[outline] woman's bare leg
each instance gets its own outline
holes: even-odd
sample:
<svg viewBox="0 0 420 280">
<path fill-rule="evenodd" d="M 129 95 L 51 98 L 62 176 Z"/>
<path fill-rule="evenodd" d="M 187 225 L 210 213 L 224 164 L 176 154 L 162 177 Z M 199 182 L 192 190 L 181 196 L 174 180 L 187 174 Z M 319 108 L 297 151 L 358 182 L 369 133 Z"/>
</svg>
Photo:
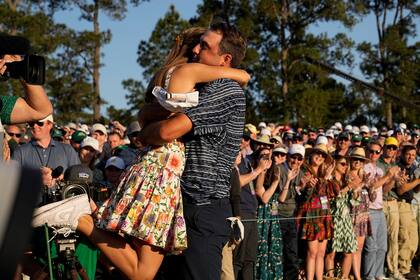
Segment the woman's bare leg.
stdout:
<svg viewBox="0 0 420 280">
<path fill-rule="evenodd" d="M 319 243 L 318 240 L 314 240 L 316 241 L 308 241 L 308 248 L 306 260 L 306 276 L 307 280 L 311 280 L 314 279 L 315 272 L 315 268 L 316 258 L 318 250 Z"/>
<path fill-rule="evenodd" d="M 350 253 L 344 253 L 342 264 L 342 278 L 344 279 L 348 279 L 349 277 L 350 272 L 352 263 L 352 254 Z"/>
<path fill-rule="evenodd" d="M 134 240 L 132 243 L 128 243 L 126 239 L 118 234 L 99 229 L 95 227 L 94 222 L 91 216 L 85 215 L 79 218 L 77 230 L 86 235 L 93 244 L 125 275 L 130 279 L 135 280 L 146 280 L 154 278 L 163 260 L 164 256 L 162 251 L 152 246 L 143 243 L 139 240 Z"/>
<path fill-rule="evenodd" d="M 335 252 L 331 251 L 333 252 L 328 253 L 325 258 L 325 270 L 329 278 L 330 277 L 334 277 L 334 273 L 335 263 L 334 261 L 335 257 Z"/>
<path fill-rule="evenodd" d="M 357 238 L 358 242 L 358 246 L 357 250 L 353 255 L 353 265 L 352 263 L 353 271 L 354 275 L 356 280 L 360 280 L 361 278 L 361 263 L 362 253 L 365 237 L 363 236 L 358 236 Z"/>
<path fill-rule="evenodd" d="M 316 254 L 315 269 L 316 279 L 321 280 L 323 279 L 324 267 L 324 262 L 327 240 L 323 240 L 322 242 L 319 242 L 318 247 L 317 256 Z"/>
</svg>

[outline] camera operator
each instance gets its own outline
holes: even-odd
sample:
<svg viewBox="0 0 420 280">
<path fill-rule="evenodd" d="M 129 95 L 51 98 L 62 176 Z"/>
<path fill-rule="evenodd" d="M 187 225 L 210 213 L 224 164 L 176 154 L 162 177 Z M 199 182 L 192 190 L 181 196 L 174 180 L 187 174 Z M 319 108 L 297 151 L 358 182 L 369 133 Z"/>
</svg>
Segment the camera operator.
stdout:
<svg viewBox="0 0 420 280">
<path fill-rule="evenodd" d="M 79 158 L 76 152 L 70 145 L 55 141 L 51 138 L 51 131 L 54 126 L 52 114 L 39 121 L 29 123 L 30 128 L 33 136 L 32 140 L 28 143 L 17 147 L 12 157 L 22 165 L 28 166 L 41 169 L 43 184 L 48 192 L 56 187 L 56 182 L 59 178 L 54 178 L 53 174 L 54 170 L 61 169 L 62 173 L 72 166 L 81 164 Z M 79 238 L 77 244 L 75 253 L 83 267 L 89 275 L 90 279 L 94 279 L 94 275 L 96 267 L 96 262 L 97 252 L 86 238 Z M 45 240 L 43 228 L 36 228 L 34 231 L 32 245 L 34 248 L 33 252 L 38 264 L 44 265 L 46 262 L 47 250 L 44 245 L 46 241 Z"/>
<path fill-rule="evenodd" d="M 52 112 L 52 105 L 41 85 L 33 85 L 21 80 L 25 93 L 25 98 L 22 98 L 14 96 L 0 96 L 1 102 L 0 116 L 2 124 L 21 123 L 35 121 L 43 118 Z M 1 46 L 0 49 L 0 77 L 7 71 L 7 64 L 12 62 L 21 61 L 22 57 L 19 55 L 1 54 Z M 0 37 L 0 46 L 2 43 L 2 37 Z"/>
</svg>

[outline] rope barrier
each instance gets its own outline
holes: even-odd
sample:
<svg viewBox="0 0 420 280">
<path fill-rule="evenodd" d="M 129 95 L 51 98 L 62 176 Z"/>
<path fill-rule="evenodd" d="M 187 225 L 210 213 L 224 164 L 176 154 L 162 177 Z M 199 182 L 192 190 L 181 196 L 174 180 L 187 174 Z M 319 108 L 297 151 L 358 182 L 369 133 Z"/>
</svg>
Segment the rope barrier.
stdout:
<svg viewBox="0 0 420 280">
<path fill-rule="evenodd" d="M 264 221 L 262 222 L 271 221 L 278 221 L 293 220 L 312 219 L 322 218 L 326 218 L 333 217 L 331 218 L 337 217 L 341 217 L 341 215 L 317 215 L 319 216 L 315 216 L 305 217 L 307 216 L 301 217 L 286 217 L 282 218 L 278 217 L 274 218 L 266 218 L 246 219 L 241 219 L 241 222 L 257 222 Z M 414 211 L 390 211 L 386 213 L 398 213 L 402 214 L 411 213 L 416 214 L 412 212 Z M 419 208 L 416 212 L 420 215 L 420 206 Z M 358 214 L 347 214 L 350 216 L 355 216 Z M 369 214 L 369 210 L 367 213 Z"/>
</svg>

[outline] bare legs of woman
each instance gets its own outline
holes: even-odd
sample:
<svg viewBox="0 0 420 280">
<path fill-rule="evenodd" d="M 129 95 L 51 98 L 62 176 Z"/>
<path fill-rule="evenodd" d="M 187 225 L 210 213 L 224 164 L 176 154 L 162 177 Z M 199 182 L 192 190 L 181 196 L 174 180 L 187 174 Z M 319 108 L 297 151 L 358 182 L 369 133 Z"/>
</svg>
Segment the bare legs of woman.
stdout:
<svg viewBox="0 0 420 280">
<path fill-rule="evenodd" d="M 357 252 L 353 253 L 353 259 L 352 266 L 355 279 L 356 280 L 361 280 L 361 262 L 363 245 L 364 245 L 365 236 L 359 236 L 357 237 L 358 245 Z"/>
<path fill-rule="evenodd" d="M 341 279 L 349 279 L 349 276 L 351 268 L 353 255 L 352 253 L 343 253 L 343 257 L 341 265 L 341 269 L 342 271 L 341 275 Z M 335 261 L 335 252 L 330 252 L 332 253 L 327 254 L 325 258 L 325 269 L 328 277 L 334 277 Z"/>
<path fill-rule="evenodd" d="M 117 234 L 96 228 L 92 216 L 85 215 L 78 219 L 78 225 L 77 230 L 88 237 L 91 242 L 129 279 L 134 280 L 152 280 L 155 276 L 164 258 L 164 252 L 137 239 L 133 239 L 133 241 L 129 242 L 123 237 Z"/>
<path fill-rule="evenodd" d="M 334 277 L 335 259 L 335 252 L 331 252 L 327 254 L 325 258 L 325 270 L 328 277 Z"/>
<path fill-rule="evenodd" d="M 313 280 L 315 275 L 317 280 L 323 280 L 324 263 L 324 259 L 327 242 L 327 240 L 321 241 L 316 240 L 314 241 L 308 241 L 308 249 L 306 261 L 306 274 L 307 280 Z"/>
<path fill-rule="evenodd" d="M 342 264 L 342 279 L 349 279 L 349 276 L 351 268 L 353 255 L 352 253 L 344 253 Z"/>
</svg>

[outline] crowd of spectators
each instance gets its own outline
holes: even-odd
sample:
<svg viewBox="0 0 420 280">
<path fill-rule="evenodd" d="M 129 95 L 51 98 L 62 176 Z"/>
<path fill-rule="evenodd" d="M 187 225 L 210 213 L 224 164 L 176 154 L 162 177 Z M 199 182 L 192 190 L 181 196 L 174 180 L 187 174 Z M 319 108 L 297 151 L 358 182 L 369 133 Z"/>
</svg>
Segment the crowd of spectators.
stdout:
<svg viewBox="0 0 420 280">
<path fill-rule="evenodd" d="M 346 125 L 337 122 L 329 128 L 297 128 L 261 122 L 257 126 L 246 123 L 239 153 L 232 173 L 237 180 L 232 180 L 232 189 L 236 186 L 238 199 L 231 198 L 235 215 L 241 218 L 244 228 L 244 235 L 241 241 L 229 242 L 225 247 L 223 256 L 222 279 L 298 279 L 304 275 L 308 279 L 321 279 L 325 276 L 348 280 L 351 274 L 356 279 L 383 279 L 387 276 L 397 279 L 417 279 L 420 215 L 420 165 L 420 128 L 415 125 L 409 127 L 402 123 L 393 129 Z M 142 145 L 136 138 L 141 129 L 137 121 L 125 126 L 116 121 L 107 125 L 99 123 L 91 125 L 70 123 L 59 127 L 50 114 L 44 119 L 24 125 L 10 125 L 6 127 L 7 140 L 3 150 L 10 150 L 10 158 L 19 162 L 42 170 L 44 186 L 53 188 L 57 180 L 63 180 L 63 174 L 54 175 L 54 170 L 61 166 L 65 170 L 71 166 L 80 165 L 92 171 L 95 188 L 96 203 L 102 203 L 118 185 L 121 174 L 126 167 L 131 165 Z M 104 270 L 110 275 L 113 267 L 103 259 L 99 269 L 94 260 L 102 260 L 97 250 L 90 247 L 88 240 L 81 240 L 76 254 L 92 279 Z"/>
</svg>

